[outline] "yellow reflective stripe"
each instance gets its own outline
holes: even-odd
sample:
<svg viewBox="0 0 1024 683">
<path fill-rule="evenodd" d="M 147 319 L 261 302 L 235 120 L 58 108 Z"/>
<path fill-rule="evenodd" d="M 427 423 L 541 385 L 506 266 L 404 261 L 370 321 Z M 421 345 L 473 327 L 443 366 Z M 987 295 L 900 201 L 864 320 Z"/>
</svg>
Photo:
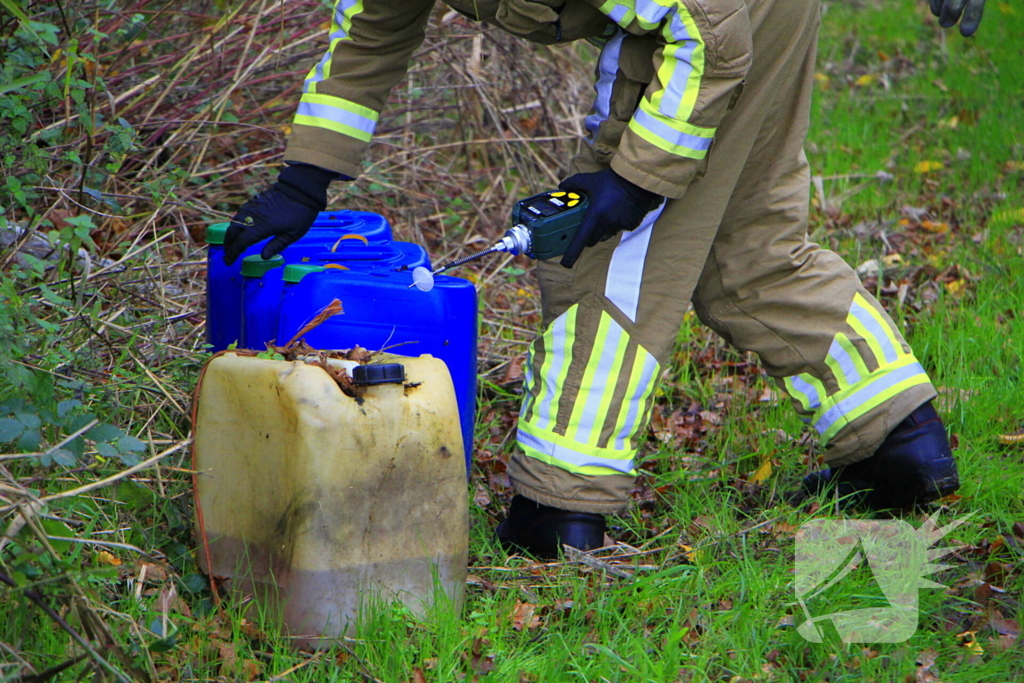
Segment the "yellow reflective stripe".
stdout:
<svg viewBox="0 0 1024 683">
<path fill-rule="evenodd" d="M 631 445 L 631 440 L 639 424 L 638 419 L 642 420 L 646 411 L 646 399 L 653 390 L 657 380 L 657 362 L 652 368 L 649 360 L 650 356 L 643 347 L 638 346 L 623 401 L 619 409 L 619 414 L 610 443 L 619 449 Z"/>
<path fill-rule="evenodd" d="M 351 126 L 328 119 L 320 117 L 316 117 L 296 114 L 293 123 L 299 125 L 306 125 L 325 129 L 361 140 L 367 142 L 371 140 L 372 134 L 357 129 Z"/>
<path fill-rule="evenodd" d="M 611 318 L 606 312 L 602 312 L 597 332 L 577 394 L 569 422 L 564 433 L 574 435 L 578 442 L 596 444 L 596 440 L 589 439 L 589 435 L 582 435 L 578 433 L 585 416 L 588 412 L 587 407 L 591 402 L 600 403 L 600 396 L 593 396 L 594 392 L 600 392 L 604 389 L 612 376 L 601 372 L 600 377 L 605 386 L 594 386 L 594 378 L 598 373 L 602 364 L 602 360 L 608 351 L 605 346 L 613 322 Z M 594 424 L 599 424 L 593 411 L 589 411 L 588 420 L 591 432 Z M 625 338 L 626 334 L 620 334 L 620 338 Z M 621 357 L 616 362 L 621 365 Z"/>
<path fill-rule="evenodd" d="M 603 391 L 600 392 L 601 398 L 597 408 L 595 421 L 588 442 L 595 445 L 600 442 L 602 429 L 608 415 L 621 372 L 624 358 L 628 346 L 629 336 L 623 331 L 614 350 L 614 359 L 612 367 L 606 374 L 602 371 L 602 375 L 605 377 Z M 607 312 L 602 315 L 608 316 Z"/>
<path fill-rule="evenodd" d="M 354 18 L 364 10 L 363 0 L 338 0 L 334 8 L 329 36 L 329 47 L 321 60 L 308 72 L 304 86 L 304 93 L 317 93 L 317 83 L 330 76 L 331 64 L 333 60 L 333 52 L 338 43 L 351 39 L 350 32 Z"/>
<path fill-rule="evenodd" d="M 296 111 L 294 122 L 306 125 L 311 125 L 329 129 L 365 141 L 369 141 L 374 131 L 379 115 L 376 111 L 357 103 L 334 96 L 312 93 L 303 93 Z"/>
<path fill-rule="evenodd" d="M 520 422 L 517 438 L 519 446 L 524 454 L 552 466 L 571 472 L 593 476 L 605 476 L 620 475 L 637 476 L 633 466 L 633 460 L 636 453 L 636 449 L 620 450 L 601 448 L 579 443 L 573 439 L 555 433 L 549 430 L 540 429 L 529 423 Z"/>
<path fill-rule="evenodd" d="M 854 301 L 860 304 L 876 322 L 879 328 L 883 331 L 892 347 L 894 348 L 898 357 L 903 357 L 909 355 L 904 349 L 891 323 L 876 307 L 871 305 L 859 292 L 855 296 Z"/>
<path fill-rule="evenodd" d="M 844 390 L 859 382 L 869 374 L 859 353 L 847 336 L 842 333 L 836 334 L 826 356 L 825 361 L 836 380 L 840 390 Z"/>
<path fill-rule="evenodd" d="M 644 99 L 629 124 L 629 129 L 646 141 L 662 150 L 674 155 L 697 160 L 703 159 L 710 148 L 716 129 L 703 128 L 667 117 L 653 110 L 651 105 Z"/>
<path fill-rule="evenodd" d="M 535 343 L 529 347 L 524 365 L 523 399 L 520 411 L 520 415 L 525 418 L 529 415 L 534 403 L 536 397 L 535 376 L 533 368 L 534 353 Z"/>
<path fill-rule="evenodd" d="M 628 28 L 636 15 L 632 8 L 615 0 L 609 0 L 599 7 L 599 11 L 606 15 L 614 22 L 623 28 Z"/>
<path fill-rule="evenodd" d="M 305 93 L 300 97 L 300 102 L 315 105 L 327 106 L 345 111 L 356 116 L 366 119 L 371 122 L 376 123 L 379 118 L 379 113 L 370 108 L 349 100 L 334 96 L 321 94 L 309 93 Z"/>
<path fill-rule="evenodd" d="M 913 355 L 908 354 L 902 357 L 896 362 L 880 368 L 859 383 L 826 399 L 813 419 L 813 425 L 820 433 L 823 443 L 827 444 L 844 426 L 895 396 L 912 387 L 930 382 L 927 374 Z"/>
<path fill-rule="evenodd" d="M 663 87 L 649 99 L 656 111 L 682 121 L 688 120 L 694 111 L 705 69 L 705 42 L 692 16 L 680 2 L 676 12 L 672 13 L 662 27 L 662 33 L 667 43 L 662 50 L 663 61 L 658 71 L 658 79 Z"/>
<path fill-rule="evenodd" d="M 538 384 L 537 396 L 534 402 L 534 410 L 529 419 L 544 428 L 552 428 L 556 420 L 564 383 L 573 358 L 573 350 L 578 304 L 573 306 L 551 323 L 543 335 L 544 355 L 542 367 L 534 369 L 535 380 Z"/>
<path fill-rule="evenodd" d="M 861 378 L 866 378 L 870 374 L 866 364 L 861 355 L 851 340 L 844 333 L 837 333 L 835 338 L 839 345 L 843 348 L 853 361 L 855 367 Z"/>
<path fill-rule="evenodd" d="M 822 382 L 810 374 L 804 373 L 799 375 L 784 378 L 785 387 L 790 396 L 796 398 L 805 412 L 813 413 L 821 406 L 827 396 L 827 392 Z"/>
<path fill-rule="evenodd" d="M 623 401 L 619 409 L 619 414 L 615 424 L 612 439 L 609 443 L 620 444 L 619 436 L 625 431 L 627 421 L 630 417 L 630 413 L 634 410 L 633 406 L 637 404 L 636 395 L 641 390 L 639 386 L 642 378 L 643 368 L 642 348 L 638 347 L 631 370 Z M 639 409 L 634 412 L 639 413 Z"/>
<path fill-rule="evenodd" d="M 863 338 L 871 349 L 876 361 L 876 367 L 881 367 L 898 359 L 908 355 L 897 338 L 890 324 L 861 294 L 857 293 L 854 298 L 846 322 L 857 334 Z"/>
</svg>

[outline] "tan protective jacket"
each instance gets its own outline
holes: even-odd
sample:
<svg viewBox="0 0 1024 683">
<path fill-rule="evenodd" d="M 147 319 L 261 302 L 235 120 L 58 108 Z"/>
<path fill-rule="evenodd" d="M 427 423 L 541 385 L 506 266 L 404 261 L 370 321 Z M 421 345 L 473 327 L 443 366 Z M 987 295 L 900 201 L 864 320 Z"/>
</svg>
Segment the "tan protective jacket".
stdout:
<svg viewBox="0 0 1024 683">
<path fill-rule="evenodd" d="M 474 19 L 493 24 L 532 41 L 549 44 L 587 38 L 608 40 L 602 59 L 614 59 L 619 63 L 614 79 L 598 70 L 597 97 L 587 125 L 596 157 L 633 182 L 664 197 L 681 198 L 692 179 L 702 173 L 720 120 L 737 98 L 751 60 L 751 32 L 746 6 L 739 0 L 446 0 L 448 5 Z M 286 161 L 309 163 L 355 177 L 390 90 L 404 78 L 414 51 L 421 43 L 434 0 L 336 0 L 328 52 L 307 75 L 285 156 Z"/>
</svg>

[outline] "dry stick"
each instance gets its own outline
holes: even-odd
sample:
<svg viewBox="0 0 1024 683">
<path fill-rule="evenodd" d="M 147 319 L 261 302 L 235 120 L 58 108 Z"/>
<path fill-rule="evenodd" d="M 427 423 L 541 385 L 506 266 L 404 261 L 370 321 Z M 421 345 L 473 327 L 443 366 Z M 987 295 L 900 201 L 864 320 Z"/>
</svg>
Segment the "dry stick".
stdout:
<svg viewBox="0 0 1024 683">
<path fill-rule="evenodd" d="M 76 657 L 67 660 L 58 665 L 45 670 L 36 674 L 23 675 L 14 679 L 12 683 L 42 683 L 80 662 L 88 657 L 85 653 Z"/>
<path fill-rule="evenodd" d="M 144 461 L 121 472 L 93 483 L 41 498 L 40 502 L 45 504 L 53 501 L 76 496 L 101 488 L 125 478 L 137 472 L 145 469 L 167 456 L 182 449 L 190 444 L 193 439 L 189 438 L 178 443 L 174 446 Z M 8 506 L 0 509 L 0 514 L 6 514 L 15 506 Z"/>
<path fill-rule="evenodd" d="M 141 361 L 133 354 L 130 350 L 126 349 L 129 355 L 145 373 L 157 386 L 163 394 L 179 412 L 182 416 L 186 416 L 190 413 L 182 407 L 172 396 L 162 381 Z"/>
</svg>

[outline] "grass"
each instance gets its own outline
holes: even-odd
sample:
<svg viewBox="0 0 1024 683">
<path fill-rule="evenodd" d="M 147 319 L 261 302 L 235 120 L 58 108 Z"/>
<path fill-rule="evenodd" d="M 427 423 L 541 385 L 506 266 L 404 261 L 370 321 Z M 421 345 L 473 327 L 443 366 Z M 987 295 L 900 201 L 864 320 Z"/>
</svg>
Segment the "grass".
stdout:
<svg viewBox="0 0 1024 683">
<path fill-rule="evenodd" d="M 803 522 L 839 513 L 828 497 L 795 505 L 790 494 L 819 456 L 818 448 L 757 367 L 688 317 L 662 387 L 641 476 L 628 514 L 610 521 L 619 546 L 596 553 L 612 573 L 573 561 L 539 564 L 500 553 L 491 536 L 510 494 L 503 468 L 519 385 L 508 360 L 520 355 L 538 322 L 538 301 L 526 263 L 486 264 L 472 274 L 483 284 L 482 388 L 477 463 L 471 478 L 471 574 L 462 611 L 442 605 L 420 619 L 395 606 L 377 605 L 364 614 L 363 638 L 350 646 L 312 655 L 292 651 L 273 623 L 230 602 L 215 610 L 191 554 L 188 477 L 178 454 L 114 486 L 53 503 L 47 510 L 74 525 L 63 534 L 135 547 L 57 543 L 52 554 L 23 539 L 5 549 L 1 567 L 15 564 L 11 550 L 39 553 L 23 563 L 38 572 L 24 578 L 55 604 L 70 605 L 103 621 L 114 644 L 98 653 L 134 677 L 160 680 L 421 681 L 1008 681 L 1024 676 L 1019 635 L 1024 587 L 1024 449 L 999 439 L 1024 427 L 1024 288 L 1024 113 L 1023 10 L 994 1 L 974 41 L 940 31 L 922 3 L 902 1 L 825 4 L 809 157 L 816 177 L 811 233 L 857 266 L 874 259 L 882 270 L 866 279 L 897 318 L 940 391 L 940 408 L 956 441 L 964 487 L 940 508 L 941 522 L 974 513 L 952 536 L 959 549 L 935 578 L 949 588 L 920 590 L 920 630 L 906 642 L 895 644 L 808 643 L 796 632 L 800 611 L 793 603 L 794 533 Z M 385 212 L 401 237 L 429 245 L 434 255 L 469 252 L 502 229 L 510 201 L 553 182 L 569 157 L 575 102 L 588 102 L 591 49 L 535 49 L 486 33 L 482 71 L 471 70 L 476 30 L 440 11 L 422 52 L 423 65 L 396 94 L 366 176 L 334 202 Z M 126 254 L 124 239 L 172 238 L 129 260 L 138 269 L 93 287 L 87 300 L 101 312 L 66 324 L 67 361 L 23 357 L 62 392 L 71 379 L 88 379 L 87 399 L 109 418 L 159 452 L 186 437 L 188 396 L 202 358 L 199 311 L 202 252 L 193 244 L 205 216 L 187 210 L 145 214 L 150 227 L 137 232 L 106 222 L 108 255 Z M 0 594 L 0 682 L 75 658 L 81 649 L 28 599 L 25 585 Z M 174 154 L 179 164 L 205 168 L 177 193 L 228 212 L 244 188 L 238 173 L 223 171 L 234 150 L 220 131 L 209 137 L 190 137 Z M 78 470 L 1 462 L 8 484 L 43 495 L 87 483 L 123 469 L 92 454 Z M 274 145 L 287 112 L 262 90 L 275 84 L 266 81 L 238 94 L 268 103 L 258 130 L 233 133 L 250 154 Z M 878 599 L 868 582 L 840 582 L 816 609 L 851 609 Z M 527 104 L 554 82 L 571 94 L 537 115 L 502 115 L 509 102 Z M 530 71 L 519 90 L 496 87 L 503 64 Z M 472 142 L 496 138 L 495 125 L 507 136 L 560 138 L 530 145 Z M 52 279 L 21 290 L 26 301 L 37 307 L 43 290 L 64 291 Z M 52 680 L 77 680 L 87 663 L 77 663 Z M 124 291 L 137 306 L 112 319 Z M 418 156 L 417 147 L 453 144 Z M 439 89 L 445 80 L 468 87 Z"/>
</svg>

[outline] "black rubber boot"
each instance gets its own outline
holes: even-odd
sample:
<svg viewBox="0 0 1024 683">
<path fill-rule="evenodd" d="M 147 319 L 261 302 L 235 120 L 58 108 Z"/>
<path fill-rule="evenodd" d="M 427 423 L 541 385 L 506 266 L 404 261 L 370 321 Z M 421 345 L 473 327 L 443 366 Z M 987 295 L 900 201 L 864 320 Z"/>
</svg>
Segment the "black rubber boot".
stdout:
<svg viewBox="0 0 1024 683">
<path fill-rule="evenodd" d="M 539 558 L 548 559 L 557 558 L 563 544 L 582 550 L 596 549 L 603 546 L 606 526 L 604 516 L 600 514 L 569 511 L 540 504 L 517 494 L 512 499 L 507 519 L 496 527 L 497 539 L 508 552 L 525 551 Z"/>
<path fill-rule="evenodd" d="M 871 457 L 847 466 L 815 472 L 803 479 L 803 489 L 810 494 L 819 494 L 834 485 L 840 497 L 850 497 L 850 502 L 876 509 L 905 508 L 934 501 L 956 491 L 959 487 L 958 473 L 944 426 L 934 407 L 930 402 L 918 408 L 895 428 Z"/>
</svg>

